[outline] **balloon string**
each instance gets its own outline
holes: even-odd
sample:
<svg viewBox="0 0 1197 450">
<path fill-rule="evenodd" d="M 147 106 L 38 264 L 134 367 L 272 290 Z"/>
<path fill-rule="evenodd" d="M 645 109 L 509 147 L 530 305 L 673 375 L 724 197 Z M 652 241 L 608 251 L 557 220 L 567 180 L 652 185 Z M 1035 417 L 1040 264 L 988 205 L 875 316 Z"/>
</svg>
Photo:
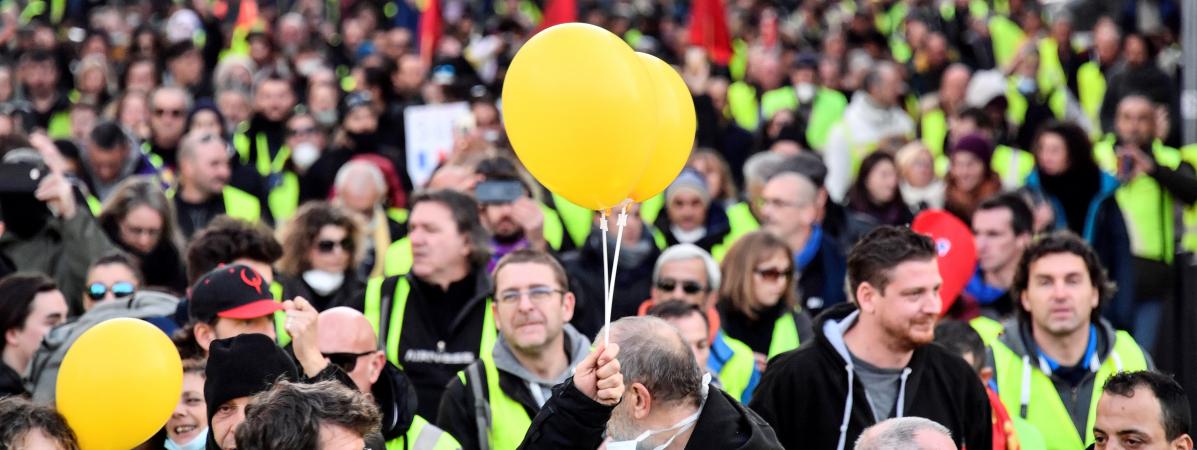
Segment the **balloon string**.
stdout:
<svg viewBox="0 0 1197 450">
<path fill-rule="evenodd" d="M 601 244 L 603 256 L 604 297 L 605 315 L 604 329 L 608 329 L 608 335 L 611 315 L 611 306 L 609 288 L 609 280 L 610 274 L 608 262 L 607 242 L 608 226 L 608 219 L 607 210 L 600 211 L 601 217 L 600 223 L 601 237 Z M 609 339 L 605 339 L 604 344 L 609 344 Z"/>
<path fill-rule="evenodd" d="M 623 234 L 627 220 L 627 202 L 623 206 L 617 221 L 617 234 L 613 260 L 612 260 L 610 280 L 610 285 L 607 291 L 606 308 L 608 332 L 604 338 L 606 344 L 609 344 L 609 339 L 610 329 L 609 331 L 611 313 L 615 288 L 616 275 Z"/>
</svg>

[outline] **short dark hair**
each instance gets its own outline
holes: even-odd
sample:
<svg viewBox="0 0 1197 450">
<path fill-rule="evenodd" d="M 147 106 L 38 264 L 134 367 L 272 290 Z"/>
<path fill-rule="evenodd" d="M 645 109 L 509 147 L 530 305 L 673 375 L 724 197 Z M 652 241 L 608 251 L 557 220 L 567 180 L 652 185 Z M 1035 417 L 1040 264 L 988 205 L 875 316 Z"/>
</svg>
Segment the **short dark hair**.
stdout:
<svg viewBox="0 0 1197 450">
<path fill-rule="evenodd" d="M 139 285 L 144 283 L 144 277 L 140 268 L 139 262 L 133 257 L 121 251 L 111 251 L 94 260 L 89 266 L 88 271 L 97 267 L 102 266 L 116 264 L 124 265 L 131 271 Z"/>
<path fill-rule="evenodd" d="M 960 111 L 957 116 L 959 120 L 969 120 L 973 121 L 978 129 L 991 130 L 993 127 L 992 121 L 987 113 L 982 108 L 974 107 L 970 107 Z"/>
<path fill-rule="evenodd" d="M 855 302 L 855 294 L 860 285 L 866 282 L 883 292 L 890 281 L 889 276 L 892 269 L 903 262 L 915 260 L 921 261 L 932 260 L 938 256 L 934 242 L 927 236 L 917 233 L 906 227 L 880 226 L 865 235 L 850 251 L 847 260 L 847 279 L 850 291 L 849 295 Z"/>
<path fill-rule="evenodd" d="M 28 317 L 31 313 L 33 300 L 40 293 L 53 291 L 57 289 L 57 285 L 54 280 L 42 273 L 18 272 L 0 279 L 0 293 L 4 293 L 0 298 L 0 336 L 10 330 L 23 328 Z M 0 353 L 5 349 L 5 340 L 0 338 Z"/>
<path fill-rule="evenodd" d="M 1172 376 L 1150 371 L 1131 371 L 1118 373 L 1110 377 L 1106 382 L 1103 388 L 1103 393 L 1125 397 L 1133 397 L 1135 389 L 1141 386 L 1149 388 L 1160 404 L 1162 425 L 1164 429 L 1166 440 L 1171 441 L 1189 432 L 1191 421 L 1191 413 L 1188 398 L 1183 388 Z"/>
<path fill-rule="evenodd" d="M 978 211 L 983 210 L 1007 209 L 1012 215 L 1011 226 L 1015 235 L 1019 236 L 1033 233 L 1034 220 L 1032 211 L 1026 201 L 1018 193 L 1003 193 L 991 197 L 983 201 L 978 207 Z"/>
<path fill-rule="evenodd" d="M 281 246 L 267 227 L 226 216 L 219 216 L 194 236 L 186 251 L 188 280 L 189 284 L 193 283 L 205 274 L 220 266 L 242 258 L 264 263 L 272 264 L 282 256 L 283 251 Z"/>
<path fill-rule="evenodd" d="M 469 239 L 471 248 L 469 257 L 469 261 L 472 266 L 481 267 L 488 263 L 490 258 L 489 235 L 480 220 L 478 203 L 475 199 L 467 195 L 456 191 L 444 189 L 417 192 L 411 200 L 411 212 L 420 204 L 427 202 L 438 203 L 449 209 L 458 232 Z"/>
<path fill-rule="evenodd" d="M 980 371 L 984 366 L 986 357 L 985 345 L 979 334 L 966 322 L 955 320 L 944 320 L 937 325 L 934 331 L 934 342 L 961 356 L 972 355 L 974 370 Z"/>
<path fill-rule="evenodd" d="M 497 281 L 497 276 L 500 271 L 508 265 L 513 264 L 526 263 L 539 264 L 548 267 L 553 274 L 555 280 L 559 285 L 560 289 L 568 291 L 570 287 L 566 272 L 561 263 L 548 253 L 542 251 L 527 248 L 517 250 L 506 255 L 499 259 L 492 273 L 495 289 L 498 290 Z"/>
<path fill-rule="evenodd" d="M 235 433 L 237 448 L 246 450 L 271 449 L 311 449 L 318 448 L 320 428 L 323 424 L 332 424 L 344 427 L 362 436 L 379 431 L 381 416 L 376 405 L 363 394 L 349 388 L 336 381 L 329 380 L 312 384 L 296 383 L 285 381 L 278 382 L 269 390 L 255 395 L 246 407 L 244 422 L 238 426 Z"/>
<path fill-rule="evenodd" d="M 795 173 L 807 178 L 815 185 L 816 189 L 823 187 L 827 176 L 828 170 L 822 159 L 818 154 L 811 152 L 804 152 L 786 158 L 765 178 L 768 179 L 783 173 Z"/>
<path fill-rule="evenodd" d="M 1030 274 L 1030 265 L 1042 258 L 1050 255 L 1064 253 L 1076 255 L 1084 261 L 1092 285 L 1098 290 L 1099 296 L 1098 306 L 1094 308 L 1091 320 L 1096 322 L 1100 317 L 1100 310 L 1103 304 L 1113 296 L 1116 291 L 1116 286 L 1109 280 L 1105 270 L 1096 253 L 1086 242 L 1070 231 L 1057 231 L 1046 235 L 1034 241 L 1023 254 L 1018 267 L 1010 290 L 1011 296 L 1019 306 L 1018 313 L 1020 319 L 1029 318 L 1029 312 L 1022 306 L 1019 300 L 1028 287 Z"/>
<path fill-rule="evenodd" d="M 87 150 L 110 151 L 118 149 L 122 145 L 127 146 L 129 142 L 124 131 L 116 122 L 106 121 L 95 126 L 89 134 L 89 138 L 94 145 Z"/>
<path fill-rule="evenodd" d="M 667 300 L 653 305 L 646 311 L 646 315 L 658 317 L 667 320 L 671 320 L 685 318 L 693 314 L 698 314 L 707 325 L 710 326 L 709 320 L 703 310 L 698 305 L 680 300 Z"/>
<path fill-rule="evenodd" d="M 35 404 L 24 398 L 17 396 L 11 396 L 0 399 L 0 443 L 3 443 L 5 448 L 23 441 L 30 432 L 39 430 L 67 450 L 79 450 L 79 444 L 75 435 L 62 416 L 53 407 Z"/>
</svg>

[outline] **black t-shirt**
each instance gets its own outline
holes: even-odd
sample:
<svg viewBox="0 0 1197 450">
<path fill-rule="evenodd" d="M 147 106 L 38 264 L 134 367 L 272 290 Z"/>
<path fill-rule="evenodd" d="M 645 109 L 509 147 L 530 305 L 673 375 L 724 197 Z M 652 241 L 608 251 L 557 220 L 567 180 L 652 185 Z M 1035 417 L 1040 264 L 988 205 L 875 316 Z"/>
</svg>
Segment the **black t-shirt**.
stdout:
<svg viewBox="0 0 1197 450">
<path fill-rule="evenodd" d="M 199 204 L 193 204 L 182 200 L 181 195 L 177 194 L 174 199 L 179 226 L 185 238 L 189 240 L 193 236 L 195 232 L 205 227 L 212 219 L 221 214 L 225 213 L 225 206 L 223 202 L 223 198 L 219 195 L 214 195 L 206 202 Z"/>
</svg>

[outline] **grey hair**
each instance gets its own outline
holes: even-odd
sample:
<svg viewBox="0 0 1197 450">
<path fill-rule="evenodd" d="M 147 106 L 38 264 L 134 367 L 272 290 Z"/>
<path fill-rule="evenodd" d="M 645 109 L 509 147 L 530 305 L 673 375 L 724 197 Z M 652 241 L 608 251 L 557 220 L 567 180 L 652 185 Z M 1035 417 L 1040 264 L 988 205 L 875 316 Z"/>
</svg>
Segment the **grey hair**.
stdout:
<svg viewBox="0 0 1197 450">
<path fill-rule="evenodd" d="M 628 316 L 611 323 L 611 341 L 620 346 L 618 358 L 625 384 L 640 383 L 651 393 L 654 403 L 671 403 L 689 400 L 697 407 L 701 402 L 703 371 L 676 327 L 666 321 L 654 316 Z M 598 336 L 607 332 L 604 328 Z"/>
<path fill-rule="evenodd" d="M 710 253 L 695 245 L 687 243 L 672 246 L 664 250 L 657 260 L 653 270 L 652 279 L 654 283 L 659 280 L 660 271 L 664 264 L 671 262 L 698 259 L 702 260 L 706 271 L 708 288 L 712 291 L 718 291 L 721 281 L 721 275 L 719 267 Z"/>
<path fill-rule="evenodd" d="M 364 182 L 369 182 L 377 189 L 379 193 L 385 195 L 388 189 L 383 173 L 376 165 L 366 161 L 358 160 L 350 161 L 344 165 L 337 171 L 334 182 L 334 186 L 337 191 L 341 190 L 350 183 L 357 185 Z"/>
<path fill-rule="evenodd" d="M 889 419 L 871 426 L 862 433 L 855 443 L 854 450 L 933 450 L 921 448 L 915 440 L 915 435 L 923 431 L 938 433 L 951 438 L 951 433 L 946 427 L 929 419 L 918 417 L 902 417 Z"/>
<path fill-rule="evenodd" d="M 754 182 L 764 184 L 773 174 L 773 168 L 787 158 L 779 153 L 766 151 L 760 152 L 748 158 L 743 165 L 742 172 L 746 187 Z"/>
<path fill-rule="evenodd" d="M 148 98 L 148 106 L 153 109 L 155 100 L 159 95 L 167 93 L 175 93 L 181 95 L 184 100 L 184 111 L 189 111 L 192 109 L 194 102 L 193 98 L 190 93 L 186 90 L 176 86 L 161 86 L 152 91 L 152 92 Z"/>
</svg>

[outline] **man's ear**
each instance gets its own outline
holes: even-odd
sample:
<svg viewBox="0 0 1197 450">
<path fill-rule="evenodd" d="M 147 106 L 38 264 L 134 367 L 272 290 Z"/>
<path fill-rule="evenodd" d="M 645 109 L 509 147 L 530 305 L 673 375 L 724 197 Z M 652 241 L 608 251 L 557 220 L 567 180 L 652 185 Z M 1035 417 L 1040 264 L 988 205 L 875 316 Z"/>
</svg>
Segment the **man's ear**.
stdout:
<svg viewBox="0 0 1197 450">
<path fill-rule="evenodd" d="M 387 362 L 385 353 L 381 351 L 378 351 L 368 357 L 370 371 L 368 375 L 372 386 L 377 381 L 381 375 Z"/>
<path fill-rule="evenodd" d="M 652 395 L 642 383 L 632 383 L 629 387 L 628 392 L 635 394 L 632 406 L 632 417 L 639 420 L 645 419 L 651 412 L 652 406 Z"/>
<path fill-rule="evenodd" d="M 1174 450 L 1192 450 L 1194 447 L 1193 439 L 1188 434 L 1184 434 L 1179 437 L 1170 443 L 1170 448 Z"/>
<path fill-rule="evenodd" d="M 862 313 L 871 313 L 875 311 L 875 301 L 878 294 L 877 290 L 868 282 L 862 282 L 857 287 L 855 295 L 857 305 Z"/>
<path fill-rule="evenodd" d="M 216 339 L 215 331 L 213 327 L 204 322 L 197 322 L 194 326 L 193 333 L 196 341 L 200 348 L 207 354 L 209 350 L 211 342 Z"/>
<path fill-rule="evenodd" d="M 563 310 L 562 319 L 568 324 L 572 319 L 574 315 L 576 304 L 576 298 L 573 293 L 568 291 L 563 295 L 562 304 L 562 312 Z"/>
</svg>

